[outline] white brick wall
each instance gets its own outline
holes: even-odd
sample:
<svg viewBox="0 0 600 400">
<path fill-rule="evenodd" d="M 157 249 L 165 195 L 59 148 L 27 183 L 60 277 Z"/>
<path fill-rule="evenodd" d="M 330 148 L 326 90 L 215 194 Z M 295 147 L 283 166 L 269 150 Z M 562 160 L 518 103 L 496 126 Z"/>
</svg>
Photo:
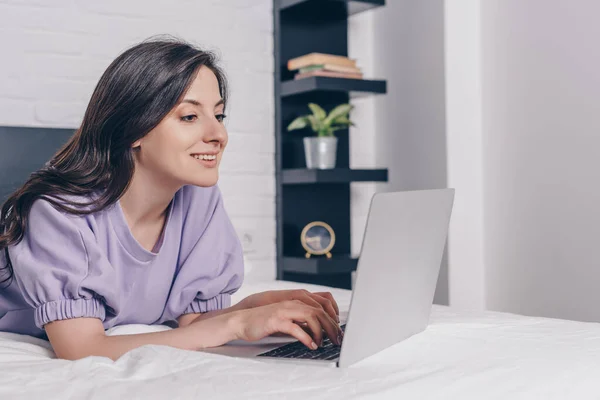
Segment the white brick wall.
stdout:
<svg viewBox="0 0 600 400">
<path fill-rule="evenodd" d="M 231 144 L 224 158 L 220 183 L 230 215 L 244 245 L 250 273 L 248 279 L 275 277 L 274 137 L 272 7 L 272 0 L 104 0 L 100 1 L 78 0 L 0 0 L 0 125 L 74 128 L 78 126 L 94 87 L 105 68 L 121 51 L 139 41 L 156 34 L 172 34 L 218 53 L 230 81 L 231 99 L 227 122 Z"/>
</svg>

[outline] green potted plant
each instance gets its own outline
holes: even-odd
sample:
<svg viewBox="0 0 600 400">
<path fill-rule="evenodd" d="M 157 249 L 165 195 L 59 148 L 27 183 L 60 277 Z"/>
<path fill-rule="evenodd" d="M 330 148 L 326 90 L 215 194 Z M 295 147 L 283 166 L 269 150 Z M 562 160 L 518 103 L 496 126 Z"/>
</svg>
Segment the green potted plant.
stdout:
<svg viewBox="0 0 600 400">
<path fill-rule="evenodd" d="M 323 108 L 317 104 L 309 102 L 308 106 L 313 114 L 300 116 L 293 120 L 287 127 L 287 131 L 302 129 L 309 127 L 317 135 L 312 137 L 304 137 L 304 145 L 306 164 L 307 168 L 326 169 L 334 168 L 336 163 L 337 139 L 334 135 L 334 131 L 346 128 L 354 123 L 350 121 L 348 116 L 353 106 L 349 104 L 340 104 L 334 108 L 327 114 Z"/>
</svg>

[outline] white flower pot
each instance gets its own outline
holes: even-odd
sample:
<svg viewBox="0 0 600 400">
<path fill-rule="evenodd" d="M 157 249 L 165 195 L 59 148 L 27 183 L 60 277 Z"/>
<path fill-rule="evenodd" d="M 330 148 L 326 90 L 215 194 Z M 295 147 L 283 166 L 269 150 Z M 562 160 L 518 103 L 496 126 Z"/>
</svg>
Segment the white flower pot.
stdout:
<svg viewBox="0 0 600 400">
<path fill-rule="evenodd" d="M 306 163 L 306 167 L 310 169 L 330 169 L 335 168 L 337 148 L 337 137 L 304 137 L 304 146 Z"/>
</svg>

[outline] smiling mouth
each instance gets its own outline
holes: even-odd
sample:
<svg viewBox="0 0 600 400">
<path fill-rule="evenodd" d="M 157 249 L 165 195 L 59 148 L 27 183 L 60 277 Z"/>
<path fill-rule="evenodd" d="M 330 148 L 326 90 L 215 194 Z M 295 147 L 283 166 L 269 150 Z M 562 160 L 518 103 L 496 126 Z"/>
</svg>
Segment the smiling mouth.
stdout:
<svg viewBox="0 0 600 400">
<path fill-rule="evenodd" d="M 217 160 L 217 154 L 191 154 L 190 156 L 195 159 L 197 163 L 198 163 L 205 168 L 216 168 L 218 163 Z"/>
<path fill-rule="evenodd" d="M 191 156 L 196 159 L 201 160 L 211 161 L 216 160 L 217 156 L 213 154 L 192 154 Z"/>
</svg>

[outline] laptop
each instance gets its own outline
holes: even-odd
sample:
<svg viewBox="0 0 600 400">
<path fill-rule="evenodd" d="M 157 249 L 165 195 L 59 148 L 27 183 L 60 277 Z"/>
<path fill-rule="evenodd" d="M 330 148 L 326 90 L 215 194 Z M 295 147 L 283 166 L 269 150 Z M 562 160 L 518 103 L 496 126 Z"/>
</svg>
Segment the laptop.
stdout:
<svg viewBox="0 0 600 400">
<path fill-rule="evenodd" d="M 377 193 L 372 198 L 356 273 L 355 282 L 348 314 L 340 314 L 340 324 L 344 332 L 342 346 L 335 345 L 324 335 L 323 346 L 313 351 L 292 337 L 269 337 L 256 342 L 233 341 L 223 346 L 204 350 L 208 352 L 236 357 L 251 357 L 265 361 L 307 363 L 336 367 L 347 367 L 423 331 L 428 324 L 445 244 L 454 200 L 454 189 L 436 189 L 429 190 Z"/>
</svg>

